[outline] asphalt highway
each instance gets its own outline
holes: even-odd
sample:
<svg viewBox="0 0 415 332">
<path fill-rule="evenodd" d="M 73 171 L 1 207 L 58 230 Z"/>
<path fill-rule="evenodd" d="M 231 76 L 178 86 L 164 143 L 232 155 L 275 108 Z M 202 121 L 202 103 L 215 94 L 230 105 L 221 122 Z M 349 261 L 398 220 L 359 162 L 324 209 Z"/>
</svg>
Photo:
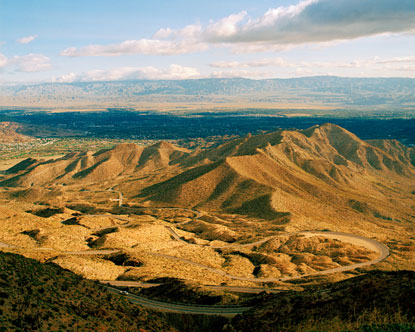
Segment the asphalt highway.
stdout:
<svg viewBox="0 0 415 332">
<path fill-rule="evenodd" d="M 335 232 L 306 231 L 297 233 L 287 233 L 290 234 L 300 234 L 307 237 L 312 236 L 321 236 L 346 242 L 362 246 L 366 248 L 377 252 L 378 256 L 374 259 L 369 261 L 335 268 L 297 276 L 278 278 L 254 278 L 231 275 L 224 271 L 185 259 L 160 253 L 150 252 L 146 253 L 157 257 L 161 257 L 186 263 L 232 279 L 258 283 L 279 282 L 292 280 L 312 276 L 343 272 L 375 264 L 385 259 L 389 254 L 389 250 L 387 246 L 375 240 L 361 236 L 347 233 Z M 115 288 L 107 286 L 110 291 L 116 293 L 124 295 L 130 302 L 135 303 L 154 310 L 167 311 L 181 313 L 229 316 L 229 317 L 240 314 L 249 309 L 249 307 L 228 307 L 197 305 L 175 304 L 151 300 L 119 290 Z M 207 287 L 218 290 L 224 290 L 247 293 L 258 293 L 263 291 L 272 292 L 279 292 L 281 290 L 258 287 L 241 287 L 212 285 Z M 131 287 L 152 287 L 157 285 L 153 284 L 129 281 L 107 281 L 103 280 L 102 283 L 116 286 Z M 119 250 L 107 249 L 101 250 L 67 251 L 62 254 L 79 255 L 91 255 L 108 254 L 119 252 Z M 267 237 L 267 238 L 248 244 L 234 244 L 218 247 L 211 246 L 214 248 L 219 248 L 230 247 L 235 248 L 256 245 L 264 242 L 274 237 Z M 172 227 L 166 225 L 166 228 L 175 240 L 189 244 L 180 237 Z M 201 212 L 189 209 L 181 208 L 157 208 L 155 209 L 176 210 L 180 210 L 195 213 L 195 219 L 200 218 Z M 129 219 L 110 215 L 88 215 L 91 216 L 108 216 L 126 222 L 123 226 L 129 225 Z M 111 188 L 107 191 L 117 192 L 119 196 L 117 200 L 121 207 L 123 200 L 123 196 L 121 192 Z M 19 247 L 2 242 L 0 242 L 0 248 L 19 248 Z M 46 250 L 54 250 L 50 248 L 42 248 Z"/>
<path fill-rule="evenodd" d="M 225 306 L 217 306 L 186 304 L 180 304 L 170 303 L 152 300 L 142 297 L 123 291 L 111 287 L 107 287 L 111 292 L 123 295 L 132 303 L 138 304 L 151 309 L 161 311 L 166 311 L 178 313 L 194 314 L 213 315 L 227 316 L 231 317 L 244 312 L 250 309 L 250 307 L 243 307 L 233 306 L 229 307 Z"/>
</svg>

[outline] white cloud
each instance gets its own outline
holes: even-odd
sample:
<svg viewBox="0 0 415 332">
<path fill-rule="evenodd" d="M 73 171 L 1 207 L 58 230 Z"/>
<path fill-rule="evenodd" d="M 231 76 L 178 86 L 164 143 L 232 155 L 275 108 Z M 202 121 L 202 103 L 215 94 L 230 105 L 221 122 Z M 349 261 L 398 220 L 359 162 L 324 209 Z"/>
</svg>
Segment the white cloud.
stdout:
<svg viewBox="0 0 415 332">
<path fill-rule="evenodd" d="M 19 43 L 23 44 L 27 44 L 31 42 L 37 38 L 39 36 L 37 35 L 33 35 L 29 36 L 23 37 L 17 40 Z"/>
<path fill-rule="evenodd" d="M 415 73 L 415 65 L 405 65 L 403 66 L 399 66 L 391 68 L 387 68 L 390 69 L 392 69 L 394 71 L 411 72 L 414 71 Z"/>
<path fill-rule="evenodd" d="M 255 53 L 272 52 L 277 52 L 286 51 L 294 48 L 296 46 L 294 45 L 278 45 L 266 43 L 262 43 L 259 42 L 255 43 L 238 43 L 230 45 L 232 47 L 232 53 L 237 54 Z M 228 45 L 230 44 L 222 44 L 224 45 Z"/>
<path fill-rule="evenodd" d="M 0 68 L 5 67 L 7 65 L 8 61 L 7 57 L 0 53 Z"/>
<path fill-rule="evenodd" d="M 9 63 L 17 66 L 17 70 L 23 72 L 33 72 L 46 71 L 52 69 L 52 64 L 51 66 L 49 57 L 45 56 L 41 54 L 28 54 L 23 56 L 15 56 L 10 59 Z"/>
<path fill-rule="evenodd" d="M 383 64 L 390 63 L 406 63 L 415 62 L 415 56 L 409 56 L 407 57 L 397 57 L 389 59 L 379 60 L 376 62 L 379 63 Z"/>
<path fill-rule="evenodd" d="M 204 32 L 205 38 L 209 39 L 212 38 L 225 38 L 233 35 L 237 33 L 238 29 L 238 24 L 246 17 L 247 13 L 245 10 L 237 14 L 233 14 L 220 20 L 216 22 L 211 22 L 208 26 Z"/>
<path fill-rule="evenodd" d="M 278 57 L 279 58 L 267 58 L 249 61 L 246 62 L 230 61 L 229 62 L 223 61 L 211 63 L 210 66 L 216 68 L 237 68 L 260 67 L 268 67 L 272 66 L 281 67 L 291 67 L 295 66 L 294 64 L 290 63 L 283 59 Z"/>
<path fill-rule="evenodd" d="M 119 44 L 105 45 L 91 45 L 80 48 L 71 47 L 61 52 L 60 55 L 73 57 L 86 56 L 117 56 L 129 54 L 163 55 L 173 55 L 196 52 L 207 49 L 207 45 L 203 43 L 187 40 L 172 41 L 151 39 L 141 39 L 139 40 L 128 40 Z"/>
<path fill-rule="evenodd" d="M 209 66 L 216 68 L 240 68 L 245 66 L 245 64 L 238 61 L 218 61 L 220 62 L 215 62 L 210 64 Z"/>
<path fill-rule="evenodd" d="M 246 10 L 233 14 L 216 21 L 211 21 L 205 28 L 198 24 L 188 25 L 181 29 L 164 28 L 157 31 L 151 39 L 128 40 L 117 44 L 107 45 L 89 45 L 81 48 L 71 47 L 64 50 L 59 54 L 66 56 L 117 56 L 131 54 L 160 55 L 176 55 L 203 51 L 213 45 L 232 47 L 233 52 L 238 53 L 276 52 L 289 49 L 302 44 L 322 45 L 326 47 L 338 42 L 368 36 L 415 32 L 415 0 L 304 0 L 295 5 L 282 6 L 268 10 L 264 15 L 255 19 L 249 18 Z"/>
<path fill-rule="evenodd" d="M 162 28 L 155 33 L 153 37 L 155 39 L 165 39 L 171 36 L 173 32 L 173 30 L 169 28 Z"/>
<path fill-rule="evenodd" d="M 162 69 L 150 66 L 144 67 L 122 67 L 109 70 L 92 70 L 82 74 L 77 75 L 74 73 L 67 74 L 53 79 L 54 82 L 63 83 L 97 81 L 113 81 L 122 80 L 145 79 L 163 80 L 180 79 L 185 79 L 200 78 L 200 73 L 196 68 L 190 67 L 186 67 L 175 64 L 171 64 L 167 69 Z"/>
<path fill-rule="evenodd" d="M 76 74 L 72 72 L 71 73 L 62 75 L 62 76 L 55 78 L 52 79 L 53 82 L 60 83 L 71 83 L 76 81 L 79 80 L 79 76 Z"/>
<path fill-rule="evenodd" d="M 245 70 L 229 70 L 227 71 L 215 71 L 210 74 L 211 79 L 212 78 L 245 78 L 258 79 L 270 77 L 268 72 L 255 71 Z"/>
<path fill-rule="evenodd" d="M 268 11 L 260 18 L 241 24 L 235 23 L 231 29 L 232 33 L 224 34 L 220 32 L 206 34 L 207 40 L 212 43 L 258 43 L 281 44 L 296 44 L 320 42 L 327 42 L 342 39 L 352 39 L 365 36 L 370 36 L 385 33 L 395 33 L 411 31 L 415 30 L 415 2 L 411 0 L 401 0 L 397 1 L 383 0 L 305 0 L 293 6 L 275 8 Z"/>
<path fill-rule="evenodd" d="M 415 56 L 406 56 L 408 57 L 385 58 L 375 57 L 367 59 L 358 59 L 351 61 L 307 61 L 291 62 L 280 57 L 272 58 L 266 58 L 248 61 L 226 61 L 212 62 L 209 66 L 215 68 L 224 69 L 221 71 L 214 71 L 211 77 L 245 77 L 249 78 L 274 77 L 280 77 L 307 76 L 314 75 L 367 76 L 375 76 L 380 73 L 386 73 L 390 76 L 396 75 L 400 76 L 402 72 L 411 73 L 410 77 L 415 70 Z M 257 71 L 261 68 L 268 68 L 265 70 Z"/>
</svg>

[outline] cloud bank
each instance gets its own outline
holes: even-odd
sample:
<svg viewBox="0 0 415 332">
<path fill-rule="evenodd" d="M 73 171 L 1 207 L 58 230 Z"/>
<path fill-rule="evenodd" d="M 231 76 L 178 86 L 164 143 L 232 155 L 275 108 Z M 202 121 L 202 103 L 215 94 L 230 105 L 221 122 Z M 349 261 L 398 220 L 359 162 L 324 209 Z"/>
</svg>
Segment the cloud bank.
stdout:
<svg viewBox="0 0 415 332">
<path fill-rule="evenodd" d="M 231 33 L 224 34 L 221 28 L 212 26 L 205 31 L 205 39 L 212 43 L 255 43 L 286 44 L 298 44 L 318 42 L 326 42 L 336 40 L 349 39 L 386 33 L 397 33 L 411 31 L 415 31 L 415 0 L 402 0 L 396 1 L 382 0 L 307 0 L 293 6 L 280 7 L 267 11 L 262 17 L 239 24 L 229 17 L 226 31 Z"/>
<path fill-rule="evenodd" d="M 162 80 L 185 79 L 197 78 L 200 77 L 200 73 L 196 68 L 190 67 L 186 67 L 175 64 L 171 64 L 167 69 L 162 69 L 150 66 L 144 67 L 122 67 L 109 70 L 92 70 L 82 74 L 70 73 L 53 79 L 53 82 L 62 83 L 82 82 L 99 81 L 112 81 L 123 80 L 146 79 Z"/>
<path fill-rule="evenodd" d="M 7 57 L 0 53 L 0 68 L 5 67 L 7 65 L 8 61 Z"/>
<path fill-rule="evenodd" d="M 283 6 L 269 10 L 262 16 L 258 18 L 249 18 L 246 11 L 233 14 L 209 24 L 205 27 L 198 25 L 190 25 L 178 30 L 164 28 L 157 31 L 151 39 L 128 40 L 118 44 L 104 45 L 91 45 L 80 48 L 73 47 L 63 50 L 60 54 L 64 56 L 115 56 L 131 54 L 164 55 L 174 55 L 204 51 L 211 45 L 230 46 L 238 52 L 252 52 L 277 51 L 298 45 L 309 43 L 328 43 L 340 40 L 346 40 L 389 33 L 398 33 L 415 32 L 415 0 L 306 0 L 291 6 Z"/>
<path fill-rule="evenodd" d="M 90 45 L 85 47 L 79 48 L 72 47 L 64 50 L 59 55 L 72 57 L 89 56 L 116 56 L 133 54 L 156 55 L 174 55 L 197 52 L 207 49 L 207 45 L 197 41 L 184 40 L 178 41 L 171 41 L 151 39 L 142 39 L 138 40 L 128 40 L 118 44 L 104 45 Z"/>
<path fill-rule="evenodd" d="M 33 53 L 22 56 L 15 56 L 9 60 L 9 64 L 17 65 L 17 70 L 23 72 L 33 72 L 46 71 L 52 69 L 52 66 L 50 62 L 50 58 L 44 55 L 40 54 L 31 54 Z"/>
</svg>

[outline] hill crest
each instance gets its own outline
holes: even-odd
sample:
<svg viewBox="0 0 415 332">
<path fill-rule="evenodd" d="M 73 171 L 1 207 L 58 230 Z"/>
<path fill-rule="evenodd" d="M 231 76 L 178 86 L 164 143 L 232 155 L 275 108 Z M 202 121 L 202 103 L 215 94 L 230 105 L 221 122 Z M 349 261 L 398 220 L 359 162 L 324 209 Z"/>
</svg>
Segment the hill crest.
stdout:
<svg viewBox="0 0 415 332">
<path fill-rule="evenodd" d="M 304 130 L 283 131 L 243 137 L 200 152 L 192 152 L 162 141 L 146 148 L 128 143 L 94 153 L 88 152 L 71 154 L 59 159 L 46 162 L 27 160 L 9 169 L 9 174 L 0 184 L 5 187 L 21 186 L 26 187 L 53 184 L 97 183 L 107 187 L 117 185 L 127 199 L 146 205 L 193 207 L 204 209 L 256 215 L 266 218 L 277 218 L 282 215 L 288 215 L 327 219 L 333 216 L 338 219 L 340 214 L 364 213 L 371 218 L 390 218 L 390 214 L 412 219 L 408 209 L 414 191 L 415 167 L 415 150 L 393 141 L 366 142 L 341 127 L 329 123 Z M 132 179 L 146 179 L 140 187 L 140 182 Z M 395 202 L 385 198 L 397 196 Z"/>
</svg>

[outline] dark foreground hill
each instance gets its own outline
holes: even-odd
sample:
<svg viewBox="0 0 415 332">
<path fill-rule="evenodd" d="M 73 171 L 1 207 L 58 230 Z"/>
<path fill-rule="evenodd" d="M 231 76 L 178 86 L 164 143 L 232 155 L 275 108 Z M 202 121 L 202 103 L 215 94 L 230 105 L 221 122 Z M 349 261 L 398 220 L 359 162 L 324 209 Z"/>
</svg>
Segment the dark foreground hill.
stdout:
<svg viewBox="0 0 415 332">
<path fill-rule="evenodd" d="M 84 279 L 54 264 L 45 264 L 14 254 L 0 253 L 0 331 L 187 331 L 224 331 L 228 332 L 251 331 L 350 331 L 370 332 L 374 331 L 395 332 L 404 332 L 415 331 L 415 272 L 411 271 L 385 272 L 373 271 L 361 276 L 343 281 L 310 288 L 303 291 L 291 291 L 270 295 L 260 295 L 251 310 L 242 315 L 236 317 L 230 322 L 207 316 L 205 318 L 195 319 L 187 315 L 166 314 L 150 312 L 125 300 L 121 296 L 109 293 L 105 287 L 95 282 Z M 171 327 L 170 323 L 179 328 L 177 330 Z"/>
<path fill-rule="evenodd" d="M 14 254 L 0 253 L 0 331 L 118 331 L 176 331 L 158 316 L 128 302 L 118 295 L 109 293 L 107 289 L 101 285 L 81 277 L 54 264 L 42 264 L 32 259 L 25 258 Z"/>
<path fill-rule="evenodd" d="M 321 286 L 320 287 L 299 292 L 295 291 L 266 296 L 256 304 L 254 308 L 244 314 L 233 319 L 231 331 L 265 331 L 269 332 L 276 331 L 373 331 L 398 331 L 402 332 L 415 331 L 415 272 L 411 271 L 385 272 L 373 271 L 367 274 L 340 282 Z"/>
</svg>

